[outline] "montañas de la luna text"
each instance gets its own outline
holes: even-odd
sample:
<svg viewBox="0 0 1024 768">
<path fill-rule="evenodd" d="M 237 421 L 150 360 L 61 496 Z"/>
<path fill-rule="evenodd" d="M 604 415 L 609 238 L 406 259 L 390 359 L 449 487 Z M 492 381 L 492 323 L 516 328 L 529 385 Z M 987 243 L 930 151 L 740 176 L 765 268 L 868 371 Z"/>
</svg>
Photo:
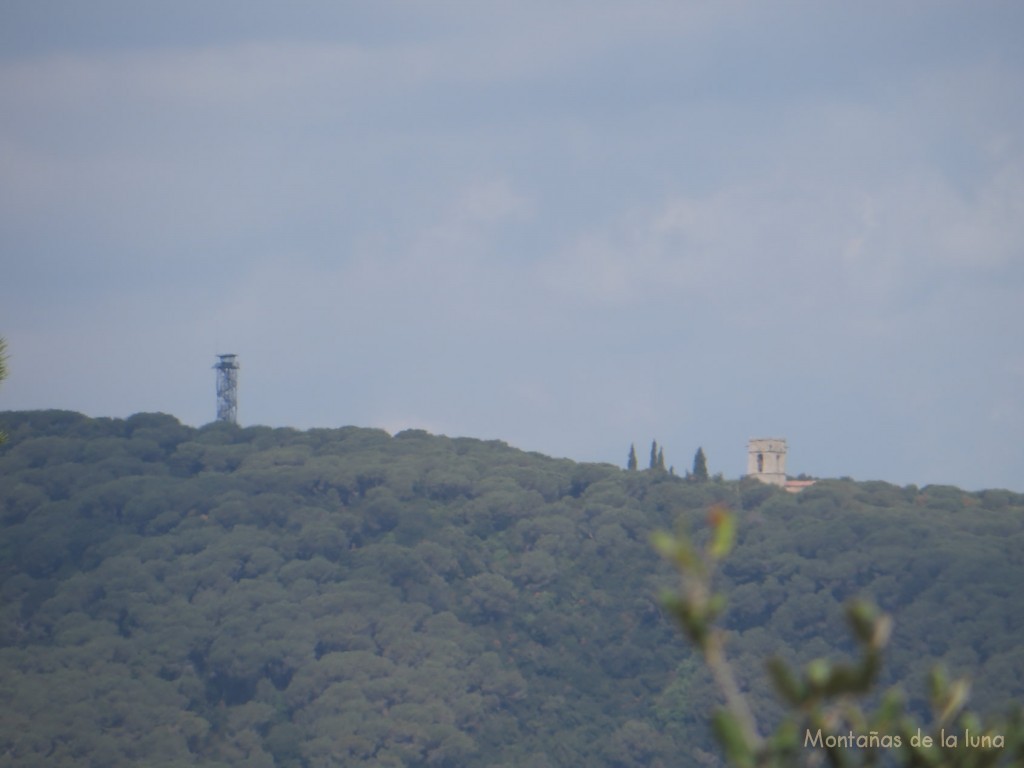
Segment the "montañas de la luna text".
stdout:
<svg viewBox="0 0 1024 768">
<path fill-rule="evenodd" d="M 903 746 L 903 738 L 900 734 L 892 735 L 874 731 L 858 734 L 851 731 L 844 735 L 823 734 L 821 728 L 813 732 L 806 728 L 805 733 L 804 747 L 833 748 L 871 748 L 878 749 L 899 748 Z M 989 749 L 1002 749 L 1005 745 L 1005 737 L 1001 734 L 986 733 L 982 734 L 971 734 L 970 729 L 965 729 L 963 734 L 947 733 L 943 728 L 937 738 L 923 733 L 918 729 L 917 733 L 909 738 L 912 747 L 931 747 L 956 748 L 963 747 Z"/>
</svg>

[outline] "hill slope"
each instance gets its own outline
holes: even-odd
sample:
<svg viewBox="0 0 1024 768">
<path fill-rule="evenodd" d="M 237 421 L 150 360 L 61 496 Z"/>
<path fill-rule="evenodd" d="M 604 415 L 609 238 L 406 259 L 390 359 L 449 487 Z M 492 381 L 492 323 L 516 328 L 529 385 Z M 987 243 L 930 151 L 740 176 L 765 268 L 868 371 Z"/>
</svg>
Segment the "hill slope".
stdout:
<svg viewBox="0 0 1024 768">
<path fill-rule="evenodd" d="M 195 430 L 159 413 L 114 420 L 50 411 L 0 414 L 11 439 L 0 450 L 0 595 L 0 765 L 180 765 L 609 766 L 698 764 L 708 759 L 707 715 L 716 700 L 706 677 L 657 606 L 656 596 L 673 578 L 647 545 L 649 532 L 684 520 L 699 538 L 707 505 L 722 501 L 741 512 L 741 540 L 723 575 L 730 597 L 731 651 L 759 709 L 770 716 L 773 705 L 761 674 L 764 658 L 776 652 L 795 660 L 839 653 L 849 645 L 839 618 L 843 599 L 868 594 L 896 616 L 897 627 L 887 674 L 919 693 L 924 670 L 938 659 L 975 678 L 976 707 L 998 709 L 1024 694 L 1024 656 L 1015 644 L 1024 629 L 1024 497 L 1002 491 L 968 494 L 953 488 L 824 481 L 797 496 L 748 482 L 688 483 L 659 471 L 633 472 L 524 453 L 501 443 L 355 428 L 305 431 L 214 424 Z"/>
</svg>

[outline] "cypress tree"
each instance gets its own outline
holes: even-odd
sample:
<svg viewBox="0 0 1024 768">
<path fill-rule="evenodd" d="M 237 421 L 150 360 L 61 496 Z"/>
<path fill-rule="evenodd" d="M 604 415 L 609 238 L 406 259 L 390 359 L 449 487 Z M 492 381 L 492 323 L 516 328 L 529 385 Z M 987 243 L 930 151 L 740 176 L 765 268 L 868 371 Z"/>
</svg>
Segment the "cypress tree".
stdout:
<svg viewBox="0 0 1024 768">
<path fill-rule="evenodd" d="M 628 458 L 627 469 L 631 471 L 637 470 L 638 465 L 638 461 L 635 449 L 635 445 L 631 444 Z"/>
<path fill-rule="evenodd" d="M 701 446 L 699 447 L 694 457 L 693 464 L 692 477 L 695 482 L 706 482 L 709 478 L 707 466 L 706 457 Z"/>
<path fill-rule="evenodd" d="M 6 362 L 6 340 L 2 337 L 0 337 L 0 383 L 7 377 Z M 2 430 L 0 430 L 0 445 L 6 441 L 7 437 L 6 433 Z"/>
<path fill-rule="evenodd" d="M 652 440 L 650 455 L 649 469 L 653 469 L 657 468 L 658 462 L 658 448 L 656 440 Z"/>
</svg>

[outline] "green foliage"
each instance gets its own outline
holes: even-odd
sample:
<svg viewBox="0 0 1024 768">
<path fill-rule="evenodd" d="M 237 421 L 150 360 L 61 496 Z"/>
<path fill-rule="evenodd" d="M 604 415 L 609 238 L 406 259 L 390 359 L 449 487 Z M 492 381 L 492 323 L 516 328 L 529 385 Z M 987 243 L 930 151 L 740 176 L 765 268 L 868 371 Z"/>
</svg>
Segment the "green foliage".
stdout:
<svg viewBox="0 0 1024 768">
<path fill-rule="evenodd" d="M 691 479 L 696 482 L 707 482 L 709 479 L 706 457 L 701 446 L 699 447 L 694 457 Z"/>
<path fill-rule="evenodd" d="M 629 453 L 627 461 L 627 469 L 631 471 L 637 470 L 638 466 L 638 460 L 634 444 L 631 444 Z"/>
<path fill-rule="evenodd" d="M 164 414 L 137 414 L 127 419 L 92 419 L 62 410 L 2 414 L 10 436 L 0 458 L 0 765 L 243 765 L 626 766 L 715 765 L 709 710 L 720 696 L 714 677 L 678 644 L 671 615 L 648 597 L 676 582 L 670 566 L 649 554 L 651 531 L 680 524 L 693 532 L 693 544 L 675 553 L 717 577 L 730 602 L 708 592 L 689 620 L 698 639 L 712 616 L 726 636 L 737 683 L 758 722 L 783 723 L 784 713 L 756 672 L 776 653 L 793 669 L 827 656 L 847 639 L 826 620 L 854 591 L 871 596 L 898 619 L 879 680 L 926 684 L 929 667 L 939 660 L 956 673 L 973 672 L 975 693 L 994 709 L 1022 696 L 1024 612 L 1016 585 L 1024 582 L 1024 497 L 1004 491 L 975 494 L 825 480 L 796 497 L 754 482 L 687 483 L 666 472 L 637 472 L 522 453 L 502 443 L 349 427 L 305 431 L 214 424 L 195 430 Z M 929 701 L 910 695 L 905 708 L 919 717 Z M 744 510 L 734 526 L 720 504 Z"/>
<path fill-rule="evenodd" d="M 7 364 L 6 341 L 3 337 L 0 337 L 0 384 L 7 378 Z M 0 444 L 2 444 L 6 441 L 7 437 L 6 433 L 2 430 L 0 430 Z"/>
<path fill-rule="evenodd" d="M 969 686 L 966 679 L 950 681 L 942 665 L 934 667 L 929 678 L 932 725 L 923 727 L 907 710 L 899 688 L 887 690 L 872 712 L 862 704 L 879 679 L 883 652 L 892 637 L 893 621 L 869 602 L 854 599 L 847 606 L 847 619 L 862 656 L 854 663 L 812 659 L 799 674 L 777 655 L 767 661 L 767 670 L 787 712 L 784 720 L 765 737 L 725 655 L 725 634 L 717 623 L 726 595 L 711 591 L 715 567 L 730 552 L 735 538 L 735 518 L 723 507 L 713 507 L 708 517 L 710 539 L 704 551 L 697 550 L 686 535 L 657 532 L 651 537 L 655 550 L 674 565 L 682 578 L 678 591 L 667 591 L 662 602 L 703 657 L 719 688 L 726 705 L 713 714 L 714 733 L 729 762 L 739 768 L 803 765 L 859 766 L 894 765 L 950 768 L 1024 764 L 1024 717 L 1019 706 L 1007 719 L 989 718 L 987 723 L 966 708 Z"/>
</svg>

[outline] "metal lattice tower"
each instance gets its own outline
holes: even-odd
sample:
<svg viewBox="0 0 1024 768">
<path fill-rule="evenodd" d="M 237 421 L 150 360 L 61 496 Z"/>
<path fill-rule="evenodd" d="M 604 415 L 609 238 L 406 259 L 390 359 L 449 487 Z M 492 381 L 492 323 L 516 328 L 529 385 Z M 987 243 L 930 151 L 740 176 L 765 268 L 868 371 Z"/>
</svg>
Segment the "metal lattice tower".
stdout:
<svg viewBox="0 0 1024 768">
<path fill-rule="evenodd" d="M 237 372 L 240 366 L 236 360 L 237 354 L 220 354 L 218 363 L 213 366 L 217 371 L 217 420 L 237 424 Z"/>
</svg>

